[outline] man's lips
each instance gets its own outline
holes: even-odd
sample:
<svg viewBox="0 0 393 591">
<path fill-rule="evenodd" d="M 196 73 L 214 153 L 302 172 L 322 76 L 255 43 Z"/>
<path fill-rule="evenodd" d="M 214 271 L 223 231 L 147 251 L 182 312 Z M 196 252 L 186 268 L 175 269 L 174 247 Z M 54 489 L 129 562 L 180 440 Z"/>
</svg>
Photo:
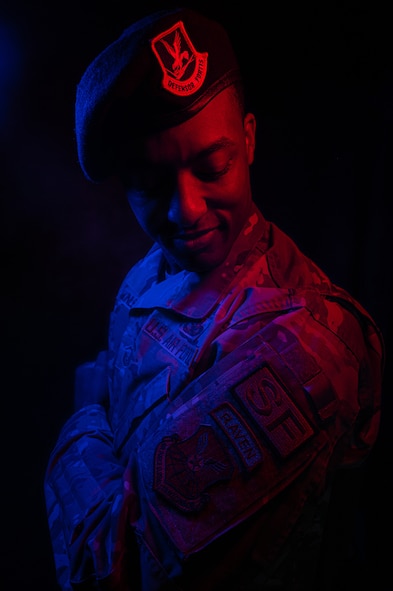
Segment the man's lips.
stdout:
<svg viewBox="0 0 393 591">
<path fill-rule="evenodd" d="M 195 230 L 189 230 L 176 233 L 173 237 L 173 242 L 176 247 L 184 248 L 192 250 L 198 250 L 208 246 L 215 232 L 220 228 L 217 226 L 207 228 Z"/>
</svg>

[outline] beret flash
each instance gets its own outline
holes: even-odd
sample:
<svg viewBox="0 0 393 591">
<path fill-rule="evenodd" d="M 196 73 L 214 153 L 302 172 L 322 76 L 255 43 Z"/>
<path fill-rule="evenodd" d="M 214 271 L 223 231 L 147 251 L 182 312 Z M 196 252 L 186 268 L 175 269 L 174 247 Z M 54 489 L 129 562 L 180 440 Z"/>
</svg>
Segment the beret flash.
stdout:
<svg viewBox="0 0 393 591">
<path fill-rule="evenodd" d="M 75 118 L 75 133 L 79 162 L 86 177 L 93 182 L 100 182 L 115 174 L 123 151 L 139 134 L 154 132 L 180 124 L 199 112 L 211 99 L 228 86 L 241 80 L 238 62 L 227 34 L 222 25 L 189 8 L 178 8 L 170 10 L 161 10 L 139 20 L 127 28 L 91 62 L 82 76 L 76 91 Z"/>
</svg>

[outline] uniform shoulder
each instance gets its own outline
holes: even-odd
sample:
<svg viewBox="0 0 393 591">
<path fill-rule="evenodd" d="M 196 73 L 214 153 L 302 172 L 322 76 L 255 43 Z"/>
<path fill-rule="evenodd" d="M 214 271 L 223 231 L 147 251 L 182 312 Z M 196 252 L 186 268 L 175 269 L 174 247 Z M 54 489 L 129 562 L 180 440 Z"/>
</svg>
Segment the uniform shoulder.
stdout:
<svg viewBox="0 0 393 591">
<path fill-rule="evenodd" d="M 332 284 L 330 279 L 326 273 L 309 257 L 302 251 L 292 238 L 276 225 L 270 221 L 270 234 L 269 247 L 266 252 L 267 261 L 270 273 L 277 287 L 286 288 L 305 288 L 312 286 L 326 292 L 330 290 Z"/>
</svg>

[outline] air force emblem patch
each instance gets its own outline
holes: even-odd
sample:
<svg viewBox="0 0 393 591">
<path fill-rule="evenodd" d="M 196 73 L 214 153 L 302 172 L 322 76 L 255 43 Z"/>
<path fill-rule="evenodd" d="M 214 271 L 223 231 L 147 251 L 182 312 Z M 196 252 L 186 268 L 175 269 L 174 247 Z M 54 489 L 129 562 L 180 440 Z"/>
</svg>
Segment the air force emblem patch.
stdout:
<svg viewBox="0 0 393 591">
<path fill-rule="evenodd" d="M 163 74 L 162 87 L 173 94 L 180 96 L 188 96 L 193 94 L 200 89 L 206 77 L 207 70 L 208 52 L 200 53 L 196 51 L 185 29 L 183 22 L 179 21 L 169 29 L 154 38 L 151 42 L 151 46 L 154 53 L 157 58 Z"/>
<path fill-rule="evenodd" d="M 211 427 L 202 425 L 189 439 L 181 440 L 178 435 L 164 437 L 156 449 L 155 460 L 154 489 L 183 511 L 195 511 L 201 509 L 206 504 L 208 497 L 206 490 L 217 482 L 231 479 L 234 469 L 229 455 Z"/>
</svg>

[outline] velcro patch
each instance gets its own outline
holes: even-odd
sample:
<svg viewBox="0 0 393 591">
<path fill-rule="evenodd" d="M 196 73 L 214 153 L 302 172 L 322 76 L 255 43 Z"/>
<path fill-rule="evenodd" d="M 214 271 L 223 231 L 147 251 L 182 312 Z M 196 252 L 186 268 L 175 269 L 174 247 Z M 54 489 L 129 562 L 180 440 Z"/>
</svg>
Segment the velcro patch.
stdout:
<svg viewBox="0 0 393 591">
<path fill-rule="evenodd" d="M 225 403 L 211 411 L 211 415 L 228 437 L 247 471 L 250 471 L 262 462 L 262 452 L 256 438 L 234 406 L 228 403 Z"/>
<path fill-rule="evenodd" d="M 144 333 L 148 334 L 152 338 L 171 355 L 187 367 L 192 363 L 197 350 L 197 348 L 189 343 L 186 339 L 181 336 L 170 327 L 169 321 L 162 317 L 157 313 L 153 313 L 149 318 L 143 328 Z"/>
<path fill-rule="evenodd" d="M 216 436 L 213 429 L 208 426 L 201 426 L 190 438 L 181 441 L 177 434 L 170 436 L 164 437 L 157 447 L 155 452 L 153 489 L 160 493 L 180 509 L 187 511 L 200 510 L 209 498 L 205 492 L 210 486 L 220 481 L 230 480 L 234 469 L 230 457 L 222 444 Z"/>
<path fill-rule="evenodd" d="M 267 367 L 262 367 L 235 387 L 234 391 L 245 407 L 257 422 L 267 439 L 281 458 L 286 458 L 309 438 L 314 434 L 313 429 L 304 416 Z"/>
</svg>

